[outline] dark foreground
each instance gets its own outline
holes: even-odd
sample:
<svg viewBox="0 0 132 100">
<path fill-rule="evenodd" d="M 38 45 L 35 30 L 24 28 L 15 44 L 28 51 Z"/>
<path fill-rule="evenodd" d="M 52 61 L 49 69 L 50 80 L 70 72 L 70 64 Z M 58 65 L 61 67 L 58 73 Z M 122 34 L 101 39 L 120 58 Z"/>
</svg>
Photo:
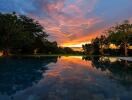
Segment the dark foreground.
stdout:
<svg viewBox="0 0 132 100">
<path fill-rule="evenodd" d="M 51 57 L 27 58 L 0 58 L 0 100 L 132 100 L 132 62 L 130 61 L 121 60 L 113 57 L 107 58 L 109 57 L 87 57 L 75 56 L 65 57 L 49 56 Z"/>
</svg>

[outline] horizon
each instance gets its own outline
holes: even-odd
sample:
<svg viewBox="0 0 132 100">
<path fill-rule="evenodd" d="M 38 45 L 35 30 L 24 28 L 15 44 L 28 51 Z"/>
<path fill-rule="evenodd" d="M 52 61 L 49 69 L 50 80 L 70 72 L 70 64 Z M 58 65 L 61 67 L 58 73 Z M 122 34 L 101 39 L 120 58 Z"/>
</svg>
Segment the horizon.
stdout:
<svg viewBox="0 0 132 100">
<path fill-rule="evenodd" d="M 36 0 L 8 0 L 1 0 L 0 7 L 0 12 L 6 13 L 10 13 L 14 11 L 19 14 L 21 14 L 26 15 L 35 19 L 39 21 L 45 29 L 46 31 L 49 35 L 48 40 L 52 41 L 56 41 L 60 45 L 58 46 L 71 47 L 81 47 L 82 45 L 83 44 L 88 43 L 94 38 L 102 34 L 103 31 L 114 24 L 122 22 L 124 20 L 128 20 L 132 21 L 132 13 L 127 12 L 131 12 L 132 6 L 132 1 L 128 0 L 86 0 Z"/>
</svg>

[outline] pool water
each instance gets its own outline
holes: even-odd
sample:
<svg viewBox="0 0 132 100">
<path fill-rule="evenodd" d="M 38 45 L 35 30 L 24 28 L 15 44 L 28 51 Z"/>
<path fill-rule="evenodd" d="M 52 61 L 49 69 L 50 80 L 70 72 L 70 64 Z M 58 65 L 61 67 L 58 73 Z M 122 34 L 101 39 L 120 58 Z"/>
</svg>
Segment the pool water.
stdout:
<svg viewBox="0 0 132 100">
<path fill-rule="evenodd" d="M 115 57 L 93 57 L 71 56 L 67 57 L 63 56 L 60 57 L 56 56 L 51 57 L 47 56 L 47 57 L 22 58 L 0 58 L 0 100 L 132 100 L 132 62 L 128 61 L 121 60 Z"/>
</svg>

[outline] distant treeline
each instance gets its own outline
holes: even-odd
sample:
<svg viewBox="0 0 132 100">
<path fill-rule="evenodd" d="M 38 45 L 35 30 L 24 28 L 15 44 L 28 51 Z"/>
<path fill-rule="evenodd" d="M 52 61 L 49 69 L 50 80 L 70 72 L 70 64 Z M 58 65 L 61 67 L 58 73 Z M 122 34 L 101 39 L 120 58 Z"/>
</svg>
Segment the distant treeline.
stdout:
<svg viewBox="0 0 132 100">
<path fill-rule="evenodd" d="M 112 27 L 111 27 L 103 33 L 104 34 L 99 37 L 96 37 L 96 38 L 92 40 L 91 44 L 86 44 L 81 47 L 83 47 L 83 51 L 85 55 L 113 55 L 120 56 L 122 55 L 129 56 L 127 55 L 131 56 L 132 54 L 132 49 L 128 48 L 131 46 L 132 46 L 132 24 L 128 21 L 127 20 L 122 23 L 116 25 Z M 110 47 L 112 43 L 114 45 L 117 47 L 113 49 L 114 48 Z"/>
</svg>

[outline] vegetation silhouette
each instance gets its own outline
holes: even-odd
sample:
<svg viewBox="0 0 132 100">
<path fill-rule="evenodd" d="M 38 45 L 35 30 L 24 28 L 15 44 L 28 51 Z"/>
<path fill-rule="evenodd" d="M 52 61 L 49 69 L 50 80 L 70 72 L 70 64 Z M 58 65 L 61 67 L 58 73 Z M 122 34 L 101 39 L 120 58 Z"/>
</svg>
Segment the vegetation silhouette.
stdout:
<svg viewBox="0 0 132 100">
<path fill-rule="evenodd" d="M 63 48 L 58 46 L 57 41 L 51 42 L 47 40 L 48 35 L 45 30 L 44 27 L 41 26 L 41 24 L 39 24 L 39 22 L 33 19 L 23 15 L 19 15 L 14 12 L 12 13 L 0 13 L 0 50 L 2 50 L 3 54 L 3 56 L 7 56 L 11 53 L 12 54 L 70 54 L 75 54 L 78 52 L 74 52 L 71 48 L 65 47 Z"/>
<path fill-rule="evenodd" d="M 132 49 L 127 48 L 132 45 L 132 24 L 130 22 L 126 20 L 127 21 L 125 21 L 122 23 L 116 25 L 108 29 L 104 32 L 104 35 L 99 36 L 101 37 L 96 37 L 96 38 L 92 40 L 91 44 L 86 44 L 82 46 L 83 48 L 84 54 L 89 54 L 100 55 L 104 55 L 104 52 L 108 54 L 109 55 L 121 55 L 123 54 L 124 56 L 128 56 L 128 54 L 131 55 Z M 117 48 L 115 49 L 110 48 L 110 45 L 112 44 L 116 45 Z"/>
<path fill-rule="evenodd" d="M 15 50 L 19 50 L 25 48 L 23 47 L 32 49 L 34 47 L 32 47 L 35 41 L 38 39 L 42 41 L 42 39 L 46 38 L 48 36 L 41 25 L 36 21 L 31 18 L 28 17 L 23 15 L 18 15 L 15 13 L 8 14 L 4 14 L 0 13 L 0 46 L 3 51 L 3 55 L 8 56 L 10 51 Z"/>
</svg>

